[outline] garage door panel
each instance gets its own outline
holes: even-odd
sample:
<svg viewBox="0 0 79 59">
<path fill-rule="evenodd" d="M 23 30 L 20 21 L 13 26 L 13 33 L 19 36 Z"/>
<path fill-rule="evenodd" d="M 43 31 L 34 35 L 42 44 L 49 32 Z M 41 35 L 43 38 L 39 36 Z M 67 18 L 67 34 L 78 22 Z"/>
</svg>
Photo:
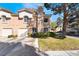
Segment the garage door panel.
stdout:
<svg viewBox="0 0 79 59">
<path fill-rule="evenodd" d="M 2 29 L 1 33 L 2 31 L 2 36 L 5 36 L 12 35 L 12 29 Z"/>
<path fill-rule="evenodd" d="M 27 30 L 28 29 L 18 29 L 18 36 L 27 36 L 27 32 L 28 34 Z"/>
</svg>

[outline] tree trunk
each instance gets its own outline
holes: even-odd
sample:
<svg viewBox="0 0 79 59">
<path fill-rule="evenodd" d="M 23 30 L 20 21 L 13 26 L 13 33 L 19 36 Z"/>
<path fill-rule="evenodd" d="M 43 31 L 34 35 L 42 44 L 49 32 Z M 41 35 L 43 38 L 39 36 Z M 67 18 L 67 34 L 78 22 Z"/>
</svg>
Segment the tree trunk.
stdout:
<svg viewBox="0 0 79 59">
<path fill-rule="evenodd" d="M 38 31 L 38 17 L 36 13 L 36 23 L 37 33 Z"/>
<path fill-rule="evenodd" d="M 66 11 L 67 5 L 68 4 L 64 4 L 64 15 L 63 20 L 64 18 L 63 23 L 63 34 L 66 35 L 66 30 L 68 22 L 67 15 L 68 17 L 68 12 Z"/>
<path fill-rule="evenodd" d="M 64 12 L 64 16 L 63 27 L 63 33 L 66 34 L 66 30 L 67 24 L 67 19 L 65 14 Z"/>
</svg>

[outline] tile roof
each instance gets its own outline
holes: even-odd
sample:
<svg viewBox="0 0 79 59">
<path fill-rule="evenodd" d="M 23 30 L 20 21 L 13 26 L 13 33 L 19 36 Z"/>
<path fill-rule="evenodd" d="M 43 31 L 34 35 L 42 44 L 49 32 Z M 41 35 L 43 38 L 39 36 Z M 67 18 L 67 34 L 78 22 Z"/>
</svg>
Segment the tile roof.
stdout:
<svg viewBox="0 0 79 59">
<path fill-rule="evenodd" d="M 5 11 L 5 12 L 13 14 L 12 12 L 6 9 L 2 8 L 0 8 L 0 11 Z"/>
<path fill-rule="evenodd" d="M 34 13 L 36 10 L 32 8 L 23 8 L 25 9 L 18 10 L 18 12 L 22 12 L 25 11 L 30 13 Z"/>
</svg>

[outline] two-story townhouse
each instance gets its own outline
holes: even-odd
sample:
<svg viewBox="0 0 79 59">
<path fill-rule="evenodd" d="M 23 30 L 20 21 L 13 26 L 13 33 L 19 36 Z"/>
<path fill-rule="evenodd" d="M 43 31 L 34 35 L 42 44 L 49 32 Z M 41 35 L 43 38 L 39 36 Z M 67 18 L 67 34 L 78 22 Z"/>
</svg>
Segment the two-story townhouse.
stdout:
<svg viewBox="0 0 79 59">
<path fill-rule="evenodd" d="M 15 14 L 11 12 L 8 10 L 1 8 L 0 9 L 0 36 L 3 37 L 7 37 L 9 35 L 18 35 L 18 37 L 23 36 L 28 36 L 28 33 L 42 32 L 46 32 L 50 30 L 50 18 L 49 20 L 50 17 L 45 15 L 45 14 L 42 10 L 40 15 L 39 11 L 37 11 L 40 9 L 38 8 L 39 9 L 37 10 L 30 8 L 26 8 L 19 10 L 18 9 L 18 14 Z"/>
</svg>

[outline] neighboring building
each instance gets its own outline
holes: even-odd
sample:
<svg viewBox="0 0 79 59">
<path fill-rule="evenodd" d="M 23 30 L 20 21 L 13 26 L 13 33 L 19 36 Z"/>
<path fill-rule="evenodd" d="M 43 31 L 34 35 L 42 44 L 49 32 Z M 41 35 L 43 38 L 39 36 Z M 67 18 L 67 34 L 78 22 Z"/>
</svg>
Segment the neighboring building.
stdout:
<svg viewBox="0 0 79 59">
<path fill-rule="evenodd" d="M 67 28 L 66 32 L 70 35 L 78 35 L 79 37 L 79 17 L 77 13 L 75 14 L 77 15 L 73 16 L 74 14 L 69 18 Z"/>
<path fill-rule="evenodd" d="M 42 32 L 45 32 L 50 31 L 50 16 L 46 16 L 44 12 L 42 11 L 44 10 L 40 11 L 40 14 L 39 12 L 39 11 L 37 11 L 41 8 L 43 7 L 39 7 L 38 10 L 35 10 L 30 8 L 28 8 L 22 9 L 18 11 L 18 14 L 14 14 L 11 12 L 5 9 L 0 8 L 0 36 L 2 37 L 3 36 L 7 37 L 9 35 L 16 35 L 21 36 L 25 35 L 28 36 L 28 33 Z"/>
<path fill-rule="evenodd" d="M 58 17 L 56 22 L 57 26 L 54 28 L 56 28 L 56 32 L 64 30 L 63 29 L 63 19 L 60 17 Z"/>
</svg>

